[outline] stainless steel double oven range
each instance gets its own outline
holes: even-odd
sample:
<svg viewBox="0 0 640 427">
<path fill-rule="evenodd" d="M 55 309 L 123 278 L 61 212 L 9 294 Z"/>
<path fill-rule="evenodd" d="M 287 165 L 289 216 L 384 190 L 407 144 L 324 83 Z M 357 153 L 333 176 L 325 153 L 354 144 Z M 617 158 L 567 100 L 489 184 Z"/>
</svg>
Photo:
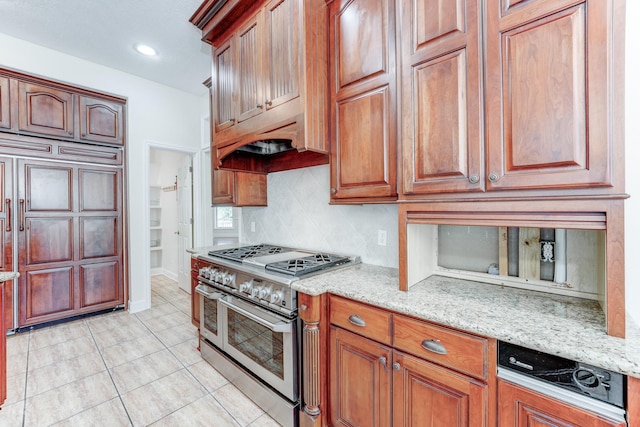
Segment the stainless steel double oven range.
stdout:
<svg viewBox="0 0 640 427">
<path fill-rule="evenodd" d="M 360 262 L 358 258 L 263 244 L 210 251 L 198 258 L 211 264 L 200 269 L 196 291 L 200 296 L 200 344 L 202 357 L 223 374 L 274 419 L 284 426 L 297 426 L 300 401 L 300 325 L 298 314 L 296 291 L 291 288 L 291 284 L 302 277 L 325 272 Z"/>
</svg>

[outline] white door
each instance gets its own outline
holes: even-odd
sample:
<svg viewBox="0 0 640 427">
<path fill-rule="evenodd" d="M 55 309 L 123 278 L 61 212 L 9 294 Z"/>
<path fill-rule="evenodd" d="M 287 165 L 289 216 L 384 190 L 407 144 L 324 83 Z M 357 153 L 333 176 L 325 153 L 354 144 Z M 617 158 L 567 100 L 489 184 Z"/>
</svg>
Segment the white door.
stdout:
<svg viewBox="0 0 640 427">
<path fill-rule="evenodd" d="M 181 288 L 189 293 L 191 292 L 190 279 L 190 255 L 186 250 L 194 246 L 192 238 L 193 233 L 192 198 L 192 156 L 185 156 L 185 161 L 178 173 L 177 193 L 178 205 L 178 273 L 178 283 Z"/>
</svg>

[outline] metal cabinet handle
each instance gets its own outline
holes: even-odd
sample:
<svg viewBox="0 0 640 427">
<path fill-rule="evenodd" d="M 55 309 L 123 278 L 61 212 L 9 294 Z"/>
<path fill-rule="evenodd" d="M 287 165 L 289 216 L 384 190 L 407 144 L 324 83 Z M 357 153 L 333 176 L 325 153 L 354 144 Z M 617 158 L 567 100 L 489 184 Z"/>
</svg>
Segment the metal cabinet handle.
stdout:
<svg viewBox="0 0 640 427">
<path fill-rule="evenodd" d="M 491 182 L 495 182 L 498 181 L 499 177 L 498 174 L 494 173 L 492 173 L 489 175 L 489 179 Z"/>
<path fill-rule="evenodd" d="M 331 194 L 336 194 L 337 192 L 338 191 L 334 188 L 331 188 L 330 190 Z"/>
<path fill-rule="evenodd" d="M 7 215 L 7 224 L 5 230 L 7 232 L 11 232 L 11 225 L 12 221 L 11 216 L 11 200 L 12 199 L 9 198 L 5 199 L 5 203 Z"/>
<path fill-rule="evenodd" d="M 25 227 L 24 225 L 25 221 L 25 201 L 24 199 L 20 199 L 19 201 L 20 205 L 20 222 L 19 231 L 24 231 Z"/>
<path fill-rule="evenodd" d="M 265 100 L 265 105 L 271 106 L 272 104 L 272 100 L 267 100 L 269 99 Z"/>
<path fill-rule="evenodd" d="M 382 356 L 380 358 L 379 356 L 379 361 L 385 368 L 386 370 L 387 365 L 387 361 L 386 357 Z"/>
<path fill-rule="evenodd" d="M 255 108 L 262 109 L 263 105 L 259 103 L 255 106 L 257 107 Z"/>
<path fill-rule="evenodd" d="M 360 317 L 356 314 L 352 314 L 354 315 L 349 316 L 348 321 L 352 324 L 359 327 L 364 327 L 366 326 L 366 322 Z"/>
<path fill-rule="evenodd" d="M 394 370 L 399 371 L 401 368 L 400 364 L 398 362 L 394 362 L 392 366 Z"/>
<path fill-rule="evenodd" d="M 421 345 L 424 349 L 442 355 L 447 354 L 447 351 L 445 347 L 441 344 L 439 340 L 429 339 L 428 340 L 424 340 Z"/>
<path fill-rule="evenodd" d="M 469 178 L 470 183 L 474 184 L 479 182 L 479 176 L 477 175 L 471 175 Z"/>
</svg>

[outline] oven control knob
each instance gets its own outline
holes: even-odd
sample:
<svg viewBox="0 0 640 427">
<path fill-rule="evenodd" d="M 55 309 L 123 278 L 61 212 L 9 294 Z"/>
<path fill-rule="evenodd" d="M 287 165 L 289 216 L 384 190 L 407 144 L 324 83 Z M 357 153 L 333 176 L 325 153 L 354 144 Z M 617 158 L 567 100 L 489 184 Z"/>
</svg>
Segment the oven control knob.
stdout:
<svg viewBox="0 0 640 427">
<path fill-rule="evenodd" d="M 271 287 L 263 286 L 261 290 L 260 288 L 259 297 L 261 299 L 267 299 L 271 293 Z"/>
<path fill-rule="evenodd" d="M 235 273 L 226 273 L 223 279 L 222 283 L 225 285 L 232 286 L 235 282 L 235 277 L 236 277 Z"/>
<path fill-rule="evenodd" d="M 248 294 L 251 294 L 253 286 L 253 281 L 252 279 L 240 284 L 239 288 L 240 292 L 244 292 Z"/>
<path fill-rule="evenodd" d="M 226 278 L 228 273 L 224 271 L 219 271 L 221 272 L 216 273 L 215 281 L 219 283 L 223 283 Z"/>
<path fill-rule="evenodd" d="M 270 294 L 270 301 L 272 304 L 276 304 L 282 301 L 284 292 L 282 290 L 278 290 Z"/>
<path fill-rule="evenodd" d="M 204 267 L 199 270 L 199 275 L 204 277 L 207 278 L 209 273 L 208 272 L 208 268 Z"/>
<path fill-rule="evenodd" d="M 259 298 L 259 296 L 263 288 L 263 286 L 259 286 L 261 285 L 254 287 L 251 290 L 251 295 L 254 297 Z"/>
</svg>

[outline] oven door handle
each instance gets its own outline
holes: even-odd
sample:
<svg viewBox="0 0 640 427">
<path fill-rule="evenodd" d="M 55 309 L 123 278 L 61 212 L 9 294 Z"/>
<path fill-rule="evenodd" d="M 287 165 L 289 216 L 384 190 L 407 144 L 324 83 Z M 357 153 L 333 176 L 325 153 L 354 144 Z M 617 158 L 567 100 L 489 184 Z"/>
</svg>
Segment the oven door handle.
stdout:
<svg viewBox="0 0 640 427">
<path fill-rule="evenodd" d="M 283 333 L 292 333 L 292 321 L 287 321 L 283 320 L 277 323 L 273 323 L 256 314 L 253 313 L 248 310 L 241 307 L 236 303 L 232 303 L 224 298 L 220 298 L 219 301 L 221 304 L 232 310 L 236 311 L 241 314 L 258 323 L 266 327 L 274 332 Z"/>
<path fill-rule="evenodd" d="M 214 291 L 215 292 L 208 292 L 207 289 L 208 287 L 204 285 L 200 284 L 195 287 L 195 291 L 206 298 L 213 300 L 218 300 L 224 295 L 223 293 Z"/>
</svg>

